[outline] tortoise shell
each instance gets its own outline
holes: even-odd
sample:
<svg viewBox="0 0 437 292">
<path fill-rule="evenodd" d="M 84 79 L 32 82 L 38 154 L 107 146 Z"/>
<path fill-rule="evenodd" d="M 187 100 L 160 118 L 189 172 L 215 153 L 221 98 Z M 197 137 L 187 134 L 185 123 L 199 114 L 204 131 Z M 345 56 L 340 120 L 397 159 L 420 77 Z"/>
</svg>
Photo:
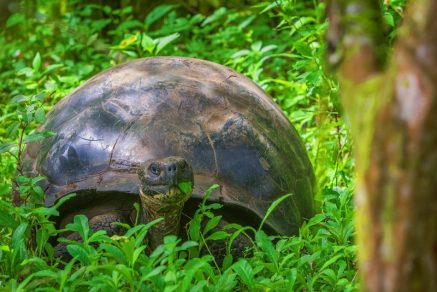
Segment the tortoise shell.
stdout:
<svg viewBox="0 0 437 292">
<path fill-rule="evenodd" d="M 56 136 L 27 145 L 24 166 L 31 175 L 42 175 L 47 178 L 42 182 L 46 192 L 45 204 L 49 206 L 68 193 L 74 192 L 91 196 L 118 193 L 126 196 L 139 194 L 139 180 L 136 172 L 139 164 L 148 159 L 175 156 L 184 157 L 192 166 L 194 173 L 194 183 L 193 198 L 200 199 L 212 184 L 217 183 L 220 187 L 208 200 L 223 203 L 224 208 L 235 208 L 247 211 L 234 215 L 263 218 L 272 202 L 286 194 L 294 194 L 279 205 L 266 221 L 267 225 L 280 234 L 291 234 L 297 231 L 303 220 L 312 216 L 314 204 L 314 174 L 305 149 L 296 131 L 275 103 L 252 81 L 227 67 L 210 62 L 191 58 L 173 57 L 157 57 L 136 60 L 109 69 L 93 77 L 59 102 L 50 112 L 42 129 L 55 132 Z"/>
</svg>

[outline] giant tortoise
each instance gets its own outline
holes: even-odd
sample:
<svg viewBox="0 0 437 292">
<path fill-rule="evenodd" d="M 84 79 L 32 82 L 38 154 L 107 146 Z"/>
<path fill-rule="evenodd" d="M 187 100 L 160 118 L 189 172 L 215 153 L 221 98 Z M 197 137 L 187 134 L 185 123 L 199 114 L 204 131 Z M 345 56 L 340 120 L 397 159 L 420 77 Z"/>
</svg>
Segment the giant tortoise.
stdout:
<svg viewBox="0 0 437 292">
<path fill-rule="evenodd" d="M 134 202 L 141 202 L 144 221 L 163 216 L 164 220 L 150 232 L 150 243 L 157 246 L 164 235 L 179 232 L 181 221 L 190 218 L 205 192 L 212 184 L 217 183 L 221 187 L 209 197 L 209 201 L 222 203 L 223 207 L 220 211 L 224 221 L 257 226 L 272 202 L 286 194 L 294 194 L 277 206 L 265 222 L 270 232 L 286 235 L 295 233 L 303 221 L 313 215 L 314 205 L 314 174 L 305 149 L 296 131 L 275 103 L 252 81 L 227 67 L 199 59 L 176 57 L 157 57 L 136 60 L 109 69 L 93 77 L 58 103 L 47 116 L 47 120 L 41 129 L 56 132 L 54 137 L 27 145 L 23 164 L 29 175 L 41 175 L 46 177 L 42 184 L 46 194 L 45 205 L 50 206 L 67 194 L 74 192 L 78 195 L 64 204 L 60 210 L 59 226 L 64 226 L 76 214 L 88 215 L 92 229 L 106 229 L 109 234 L 114 234 L 112 221 L 130 222 Z M 186 186 L 193 183 L 192 194 Z"/>
</svg>

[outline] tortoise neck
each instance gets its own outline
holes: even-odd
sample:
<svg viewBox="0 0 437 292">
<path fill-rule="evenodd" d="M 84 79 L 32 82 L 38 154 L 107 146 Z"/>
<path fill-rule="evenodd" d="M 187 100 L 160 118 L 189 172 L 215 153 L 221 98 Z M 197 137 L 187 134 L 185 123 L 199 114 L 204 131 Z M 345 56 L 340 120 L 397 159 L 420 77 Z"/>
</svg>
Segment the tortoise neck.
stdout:
<svg viewBox="0 0 437 292">
<path fill-rule="evenodd" d="M 161 200 L 145 195 L 140 188 L 140 194 L 142 209 L 143 222 L 146 223 L 162 217 L 163 220 L 153 225 L 148 231 L 149 247 L 152 251 L 153 250 L 162 243 L 165 236 L 171 234 L 178 235 L 182 211 L 185 201 L 169 204 L 163 204 Z"/>
</svg>

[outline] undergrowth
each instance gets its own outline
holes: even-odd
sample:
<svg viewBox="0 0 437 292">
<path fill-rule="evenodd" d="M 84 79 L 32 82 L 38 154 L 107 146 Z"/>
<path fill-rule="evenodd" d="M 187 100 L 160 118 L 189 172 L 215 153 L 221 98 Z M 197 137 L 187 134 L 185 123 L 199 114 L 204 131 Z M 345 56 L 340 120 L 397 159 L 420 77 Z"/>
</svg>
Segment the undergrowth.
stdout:
<svg viewBox="0 0 437 292">
<path fill-rule="evenodd" d="M 75 290 L 106 291 L 155 291 L 304 290 L 350 291 L 358 288 L 354 236 L 352 197 L 353 187 L 353 163 L 349 137 L 340 113 L 337 82 L 323 70 L 326 43 L 324 37 L 327 26 L 324 2 L 287 0 L 264 2 L 238 10 L 222 7 L 216 8 L 206 15 L 193 12 L 173 4 L 163 4 L 149 10 L 144 19 L 136 18 L 133 7 L 114 8 L 108 5 L 87 4 L 83 1 L 67 1 L 68 7 L 58 7 L 58 1 L 43 1 L 39 0 L 29 16 L 29 9 L 11 15 L 3 26 L 0 38 L 0 112 L 0 198 L 0 289 L 10 291 L 71 291 Z M 269 236 L 259 229 L 232 225 L 228 227 L 253 236 L 250 256 L 236 260 L 228 255 L 220 267 L 211 256 L 200 251 L 213 240 L 235 238 L 222 231 L 212 231 L 221 218 L 213 213 L 221 206 L 203 201 L 188 228 L 191 238 L 185 242 L 174 236 L 167 236 L 163 244 L 151 252 L 147 251 L 145 236 L 152 223 L 125 226 L 125 235 L 108 237 L 103 231 L 91 232 L 86 216 L 78 216 L 65 228 L 81 234 L 82 242 L 69 242 L 68 251 L 75 258 L 65 263 L 55 257 L 51 238 L 59 233 L 49 218 L 57 215 L 60 203 L 49 208 L 40 203 L 44 194 L 38 183 L 41 177 L 27 178 L 21 174 L 22 152 L 26 143 L 46 138 L 54 133 L 35 133 L 36 126 L 44 122 L 46 112 L 65 95 L 91 76 L 113 65 L 137 58 L 160 55 L 174 55 L 201 58 L 229 66 L 251 78 L 273 97 L 302 136 L 315 170 L 319 190 L 316 197 L 319 207 L 318 213 L 300 228 L 299 234 L 288 237 Z M 389 37 L 394 38 L 402 10 L 403 1 L 390 1 L 384 8 Z M 12 198 L 25 202 L 18 206 L 12 205 Z M 58 8 L 62 13 L 53 13 Z M 206 219 L 209 223 L 199 224 Z"/>
</svg>

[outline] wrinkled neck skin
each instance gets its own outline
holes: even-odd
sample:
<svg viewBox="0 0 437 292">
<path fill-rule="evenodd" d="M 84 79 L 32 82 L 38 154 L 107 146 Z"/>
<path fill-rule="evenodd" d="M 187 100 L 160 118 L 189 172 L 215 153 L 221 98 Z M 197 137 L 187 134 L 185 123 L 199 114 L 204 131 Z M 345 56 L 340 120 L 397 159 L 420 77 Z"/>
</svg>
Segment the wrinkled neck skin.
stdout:
<svg viewBox="0 0 437 292">
<path fill-rule="evenodd" d="M 173 201 L 164 203 L 161 199 L 145 195 L 140 188 L 140 194 L 142 209 L 143 222 L 146 223 L 162 217 L 163 220 L 153 225 L 148 232 L 149 246 L 152 251 L 158 246 L 163 243 L 163 238 L 167 235 L 171 234 L 178 235 L 180 224 L 182 210 L 185 203 L 188 199 L 188 197 L 184 200 Z"/>
</svg>

